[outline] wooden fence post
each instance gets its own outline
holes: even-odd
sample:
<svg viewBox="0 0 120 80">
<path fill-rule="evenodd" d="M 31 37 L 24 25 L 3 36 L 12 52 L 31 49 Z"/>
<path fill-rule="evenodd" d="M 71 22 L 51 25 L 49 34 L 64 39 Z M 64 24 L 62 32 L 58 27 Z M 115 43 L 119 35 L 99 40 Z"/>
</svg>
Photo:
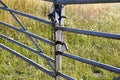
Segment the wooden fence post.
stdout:
<svg viewBox="0 0 120 80">
<path fill-rule="evenodd" d="M 54 33 L 55 47 L 55 71 L 56 77 L 55 75 L 55 80 L 60 80 L 60 76 L 58 75 L 58 71 L 61 71 L 62 61 L 62 55 L 59 53 L 64 51 L 64 46 L 63 48 L 64 44 L 64 35 L 63 31 L 59 30 L 57 30 L 55 29 Z M 54 28 L 58 26 L 64 26 L 64 20 L 65 16 L 64 18 L 65 14 L 65 9 L 64 5 L 54 4 L 55 16 L 54 14 L 55 18 L 55 22 L 56 20 L 54 27 Z"/>
</svg>

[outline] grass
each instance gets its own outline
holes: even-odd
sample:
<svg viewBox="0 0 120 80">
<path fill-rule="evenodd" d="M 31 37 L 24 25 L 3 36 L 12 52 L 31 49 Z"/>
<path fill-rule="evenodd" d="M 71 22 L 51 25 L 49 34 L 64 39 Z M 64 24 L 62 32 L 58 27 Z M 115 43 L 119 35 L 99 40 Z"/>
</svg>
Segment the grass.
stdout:
<svg viewBox="0 0 120 80">
<path fill-rule="evenodd" d="M 120 4 L 97 4 L 91 5 L 86 4 L 88 5 L 71 5 L 67 6 L 66 10 L 66 14 L 67 18 L 65 22 L 65 26 L 74 28 L 91 30 L 115 33 L 120 33 L 120 16 L 119 14 L 120 10 L 119 6 Z M 90 36 L 65 32 L 66 37 L 66 41 L 68 45 L 69 49 L 69 51 L 65 51 L 79 56 L 80 56 L 98 61 L 100 62 L 109 64 L 118 67 L 120 67 L 120 47 L 119 45 L 120 41 L 118 40 L 109 39 Z M 44 73 L 29 64 L 25 62 L 13 55 L 3 49 L 0 48 L 0 80 L 48 80 L 53 80 L 54 79 L 50 77 Z M 78 80 L 111 80 L 114 78 L 119 76 L 119 75 L 112 72 L 107 71 L 81 62 L 79 62 L 63 57 L 62 67 L 62 71 L 65 73 L 74 77 Z M 26 13 L 30 14 L 43 18 L 48 19 L 47 16 L 50 12 L 51 4 L 40 0 L 30 0 L 32 1 L 26 0 L 11 0 L 13 1 L 7 0 L 3 0 L 9 7 L 18 10 L 22 11 Z M 48 39 L 51 39 L 51 27 L 40 22 L 36 21 L 17 15 L 20 19 L 23 24 L 25 25 L 27 30 L 40 36 L 44 37 Z M 34 60 L 39 63 L 43 66 L 51 70 L 45 60 L 39 56 L 33 53 L 2 38 L 0 38 L 0 43 L 4 44 L 17 51 Z M 14 30 L 8 28 L 4 26 L 0 25 L 0 34 L 3 34 L 21 42 L 25 44 L 34 48 L 36 48 L 35 47 L 29 38 L 25 35 Z M 9 13 L 5 11 L 1 10 L 0 11 L 0 16 L 1 14 L 0 20 L 11 24 L 20 27 Z M 36 40 L 41 48 L 43 49 L 44 53 L 52 57 L 54 57 L 54 53 L 51 53 L 51 46 L 42 42 L 38 40 Z"/>
</svg>

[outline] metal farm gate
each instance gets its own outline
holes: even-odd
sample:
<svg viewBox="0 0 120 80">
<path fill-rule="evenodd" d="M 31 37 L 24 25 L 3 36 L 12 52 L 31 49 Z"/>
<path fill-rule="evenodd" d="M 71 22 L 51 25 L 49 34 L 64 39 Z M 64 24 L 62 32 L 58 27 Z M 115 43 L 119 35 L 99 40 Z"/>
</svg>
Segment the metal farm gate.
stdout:
<svg viewBox="0 0 120 80">
<path fill-rule="evenodd" d="M 41 56 L 47 60 L 48 62 L 48 63 L 53 70 L 54 71 L 51 71 L 43 67 L 39 64 L 21 54 L 8 47 L 3 44 L 0 43 L 0 47 L 8 51 L 22 59 L 34 66 L 36 67 L 47 74 L 54 78 L 56 79 L 54 80 L 60 80 L 60 76 L 68 80 L 74 80 L 76 79 L 61 72 L 61 59 L 62 55 L 64 57 L 72 58 L 71 59 L 86 63 L 92 65 L 105 69 L 109 71 L 114 72 L 120 74 L 120 68 L 115 67 L 110 65 L 104 64 L 93 60 L 87 59 L 82 57 L 67 53 L 64 52 L 64 46 L 67 50 L 67 47 L 64 41 L 65 39 L 64 35 L 64 31 L 70 32 L 78 34 L 81 34 L 95 36 L 107 38 L 113 39 L 117 39 L 120 40 L 120 34 L 115 34 L 100 32 L 91 31 L 87 30 L 80 30 L 71 28 L 67 28 L 64 26 L 65 12 L 65 6 L 69 4 L 84 4 L 107 3 L 111 3 L 120 2 L 120 0 L 45 0 L 53 3 L 52 11 L 49 15 L 49 17 L 51 20 L 51 22 L 34 16 L 28 14 L 15 10 L 11 9 L 1 0 L 0 1 L 0 3 L 4 6 L 0 6 L 0 9 L 4 10 L 9 12 L 18 23 L 21 27 L 22 28 L 18 28 L 14 26 L 7 23 L 3 22 L 0 21 L 0 25 L 3 25 L 7 27 L 15 30 L 27 35 L 31 40 L 37 48 L 39 50 L 36 50 L 19 42 L 8 37 L 3 34 L 0 34 L 0 37 L 12 42 L 18 45 L 35 53 Z M 51 41 L 41 37 L 35 34 L 28 32 L 25 27 L 18 18 L 15 14 L 16 14 L 36 20 L 44 23 L 47 24 L 51 25 L 54 29 L 53 33 L 54 35 L 54 41 Z M 54 46 L 55 50 L 54 51 L 55 59 L 52 58 L 43 53 L 43 51 L 42 50 L 34 39 L 34 38 L 49 44 L 50 45 Z M 116 78 L 116 80 L 120 80 L 120 78 Z"/>
</svg>

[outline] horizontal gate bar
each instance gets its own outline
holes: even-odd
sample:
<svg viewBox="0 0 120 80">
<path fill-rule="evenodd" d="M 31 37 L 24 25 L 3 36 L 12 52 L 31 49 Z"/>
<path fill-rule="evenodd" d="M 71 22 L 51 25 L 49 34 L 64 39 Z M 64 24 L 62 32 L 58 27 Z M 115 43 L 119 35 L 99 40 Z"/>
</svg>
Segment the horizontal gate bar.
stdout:
<svg viewBox="0 0 120 80">
<path fill-rule="evenodd" d="M 46 20 L 33 16 L 29 14 L 28 14 L 15 10 L 5 7 L 0 6 L 0 9 L 6 10 L 7 11 L 12 12 L 16 14 L 30 18 L 38 21 L 43 22 L 47 24 L 52 25 L 52 22 Z"/>
<path fill-rule="evenodd" d="M 55 77 L 55 74 L 47 69 L 43 67 L 37 63 L 30 59 L 17 52 L 6 46 L 2 44 L 0 44 L 0 47 L 6 50 L 15 55 L 23 60 L 24 60 L 29 63 L 38 68 L 39 69 L 52 77 Z"/>
<path fill-rule="evenodd" d="M 120 2 L 120 0 L 43 0 L 46 1 L 53 2 L 57 4 L 86 4 L 99 3 L 113 3 Z"/>
<path fill-rule="evenodd" d="M 54 46 L 54 42 L 51 41 L 41 37 L 36 35 L 37 34 L 33 34 L 29 32 L 22 29 L 20 29 L 16 27 L 6 23 L 2 22 L 0 22 L 0 24 L 1 24 L 8 27 L 18 31 L 28 35 L 40 40 L 44 42 Z"/>
<path fill-rule="evenodd" d="M 0 37 L 4 38 L 8 40 L 21 46 L 29 50 L 38 54 L 48 60 L 52 62 L 54 62 L 54 59 L 53 59 L 46 55 L 33 49 L 32 48 L 25 45 L 19 42 L 8 37 L 2 34 L 0 34 Z M 59 75 L 66 79 L 71 80 L 75 80 L 75 79 L 67 75 L 62 73 L 63 72 L 58 72 L 58 76 Z"/>
<path fill-rule="evenodd" d="M 41 56 L 47 60 L 52 62 L 55 63 L 55 60 L 52 58 L 51 58 L 48 56 L 44 54 L 39 51 L 35 50 L 32 48 L 17 41 L 12 39 L 12 38 L 6 36 L 2 34 L 0 34 L 0 38 L 1 37 L 10 41 L 16 44 L 29 50 L 35 53 L 36 53 Z"/>
<path fill-rule="evenodd" d="M 73 78 L 72 77 L 65 74 L 59 71 L 58 74 L 59 75 L 64 78 L 68 80 L 75 80 L 77 79 Z"/>
<path fill-rule="evenodd" d="M 98 32 L 87 30 L 81 30 L 73 28 L 69 28 L 61 27 L 56 27 L 56 30 L 61 30 L 75 33 L 82 34 L 95 36 L 108 38 L 112 39 L 116 39 L 120 40 L 120 34 L 115 34 L 102 32 Z"/>
<path fill-rule="evenodd" d="M 17 17 L 14 13 L 10 12 L 10 13 L 16 21 L 22 28 L 23 29 L 27 31 L 25 27 L 22 23 Z M 39 51 L 43 52 L 43 50 L 39 47 L 37 43 L 32 37 L 28 36 L 33 43 Z"/>
<path fill-rule="evenodd" d="M 66 53 L 63 52 L 62 55 L 69 58 L 79 61 L 92 65 L 105 69 L 113 72 L 118 73 L 120 74 L 120 68 L 119 68 L 105 64 L 92 60 L 91 60 L 81 57 L 70 54 Z"/>
<path fill-rule="evenodd" d="M 13 12 L 9 11 L 10 13 L 16 21 L 22 28 L 22 29 L 26 30 L 26 28 L 25 27 L 19 19 Z M 43 52 L 43 51 L 39 46 L 37 43 L 32 37 L 28 36 L 31 40 L 35 46 L 39 51 Z M 0 2 L 3 6 L 8 8 L 8 6 L 2 1 L 0 1 Z"/>
</svg>

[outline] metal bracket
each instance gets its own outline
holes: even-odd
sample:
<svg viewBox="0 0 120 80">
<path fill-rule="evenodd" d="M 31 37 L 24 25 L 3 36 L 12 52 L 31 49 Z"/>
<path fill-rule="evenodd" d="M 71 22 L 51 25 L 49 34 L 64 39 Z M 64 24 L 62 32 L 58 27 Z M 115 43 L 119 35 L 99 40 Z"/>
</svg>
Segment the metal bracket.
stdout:
<svg viewBox="0 0 120 80">
<path fill-rule="evenodd" d="M 63 45 L 68 52 L 68 47 L 66 43 L 58 41 L 55 42 L 56 45 L 59 44 Z"/>
<path fill-rule="evenodd" d="M 56 54 L 57 55 L 62 55 L 62 52 L 61 51 L 57 51 Z"/>
<path fill-rule="evenodd" d="M 56 21 L 58 24 L 62 18 L 66 18 L 66 16 L 61 16 L 61 10 L 62 6 L 61 5 L 55 5 L 56 6 L 57 6 L 55 9 L 54 5 L 52 6 L 52 11 L 51 12 L 48 16 L 49 20 L 50 18 L 51 20 L 55 25 Z M 58 16 L 58 18 L 55 18 L 55 14 L 59 15 Z"/>
</svg>

